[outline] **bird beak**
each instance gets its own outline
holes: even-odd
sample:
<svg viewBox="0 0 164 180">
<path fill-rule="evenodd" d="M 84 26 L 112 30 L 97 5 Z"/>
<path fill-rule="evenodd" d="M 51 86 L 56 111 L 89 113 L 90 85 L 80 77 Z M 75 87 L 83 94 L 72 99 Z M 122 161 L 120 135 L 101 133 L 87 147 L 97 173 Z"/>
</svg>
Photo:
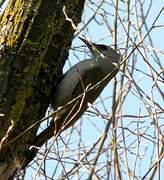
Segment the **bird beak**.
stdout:
<svg viewBox="0 0 164 180">
<path fill-rule="evenodd" d="M 86 44 L 88 48 L 92 51 L 93 47 L 93 46 L 92 42 L 80 37 L 78 38 L 80 39 Z"/>
<path fill-rule="evenodd" d="M 90 41 L 80 37 L 78 38 L 80 39 L 86 44 L 93 56 L 97 59 L 97 57 L 102 56 L 100 57 L 104 57 L 104 56 L 99 50 L 96 46 L 95 44 Z"/>
</svg>

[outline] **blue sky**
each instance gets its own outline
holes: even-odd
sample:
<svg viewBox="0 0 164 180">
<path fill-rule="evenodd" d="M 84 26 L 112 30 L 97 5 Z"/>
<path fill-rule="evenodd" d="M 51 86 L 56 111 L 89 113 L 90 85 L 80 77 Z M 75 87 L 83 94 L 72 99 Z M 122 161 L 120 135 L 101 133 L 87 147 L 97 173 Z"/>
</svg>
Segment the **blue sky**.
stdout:
<svg viewBox="0 0 164 180">
<path fill-rule="evenodd" d="M 141 138 L 141 145 L 139 151 L 140 152 L 142 161 L 138 161 L 136 170 L 136 174 L 142 176 L 146 173 L 150 166 L 151 156 L 154 147 L 154 154 L 156 149 L 150 141 L 143 138 Z M 108 30 L 105 25 L 101 25 L 94 22 L 87 27 L 88 29 L 83 33 L 93 41 L 110 45 L 112 44 L 112 40 Z M 125 101 L 122 107 L 122 114 L 138 115 L 140 111 L 142 115 L 147 115 L 147 110 L 144 104 L 139 100 L 135 91 L 135 87 L 132 83 L 134 90 L 131 91 Z M 160 59 L 163 59 L 164 53 L 164 45 L 163 41 L 164 33 L 164 11 L 163 11 L 155 24 L 157 27 L 153 29 L 150 34 L 154 44 L 154 47 L 160 51 L 163 51 L 163 53 L 158 53 Z M 100 130 L 96 132 L 91 124 L 92 123 L 87 123 L 87 119 L 84 117 L 82 118 L 85 119 L 85 123 L 83 123 L 83 128 L 88 130 L 83 135 L 84 139 L 88 139 L 86 143 L 91 143 L 95 142 L 95 137 L 102 131 L 105 126 L 105 122 L 100 118 L 94 118 L 96 126 Z M 152 91 L 152 79 L 137 71 L 134 72 L 133 78 L 146 94 L 151 97 Z M 149 30 L 157 15 L 161 9 L 164 5 L 163 0 L 153 1 L 153 4 L 149 14 L 146 20 L 147 25 Z M 154 129 L 151 118 L 147 116 L 147 118 L 140 119 L 141 123 L 140 122 L 141 133 L 145 134 L 149 136 L 155 141 L 154 137 L 156 137 Z M 112 87 L 113 85 L 111 81 L 100 96 L 103 98 L 109 97 L 105 102 L 109 115 L 111 112 L 111 106 L 112 102 L 110 96 L 112 95 Z M 87 58 L 85 54 L 70 50 L 69 61 L 73 64 L 77 63 L 79 60 Z M 149 62 L 158 72 L 161 70 L 154 61 L 153 53 L 151 51 L 150 44 L 147 37 L 144 42 L 148 47 L 148 52 L 149 50 L 148 57 Z M 137 63 L 136 68 L 146 73 L 150 74 L 149 70 L 142 59 L 138 52 L 136 52 L 137 56 Z M 123 28 L 119 24 L 118 31 L 118 48 L 124 48 L 124 38 L 125 34 Z M 123 118 L 123 122 L 125 127 L 129 124 L 128 128 L 135 132 L 137 123 L 132 123 L 136 119 L 128 118 Z M 153 89 L 154 99 L 163 107 L 164 104 L 157 89 Z M 138 142 L 136 140 L 137 136 L 133 135 L 129 135 L 128 131 L 125 131 L 128 137 L 127 139 L 127 144 L 131 144 L 131 142 L 135 142 L 134 145 Z M 86 7 L 85 11 L 85 15 L 83 15 L 83 21 L 87 22 L 88 19 L 92 16 L 93 12 Z M 128 154 L 129 164 L 130 168 L 134 166 L 134 163 L 129 163 L 133 161 L 135 156 L 129 152 Z M 83 43 L 76 38 L 73 42 L 73 46 L 77 47 L 81 45 L 83 46 Z M 101 112 L 105 113 L 105 111 L 101 104 L 95 105 Z M 132 40 L 136 34 L 135 28 L 131 28 L 131 34 Z M 112 13 L 112 8 L 107 7 L 107 3 L 104 7 L 109 14 Z M 144 8 L 145 12 L 146 12 L 150 1 L 146 1 Z M 131 26 L 135 25 L 135 18 L 131 17 Z M 160 176 L 163 177 L 164 175 L 163 166 L 162 162 L 161 168 L 161 172 Z M 163 122 L 162 120 L 163 115 L 160 115 L 159 122 L 162 126 Z M 109 24 L 112 25 L 113 21 L 112 17 L 108 17 L 109 19 Z M 143 37 L 147 32 L 143 27 L 142 33 Z M 159 83 L 161 88 L 164 93 L 164 85 L 161 83 Z M 120 2 L 121 6 L 120 7 L 124 8 L 124 3 Z M 118 134 L 122 132 L 118 127 Z M 68 65 L 66 65 L 64 70 L 68 69 Z M 164 65 L 164 61 L 161 60 L 163 67 Z M 74 55 L 75 52 L 78 58 L 77 59 Z M 97 17 L 101 22 L 101 17 Z M 130 59 L 129 65 L 133 59 Z M 135 153 L 136 149 L 132 152 Z M 83 25 L 79 25 L 80 28 Z M 119 73 L 118 75 L 118 81 L 119 79 Z M 161 126 L 161 132 L 163 129 Z M 127 179 L 126 175 L 124 178 Z M 160 25 L 163 27 L 158 27 Z M 99 101 L 99 98 L 96 100 Z M 147 100 L 145 96 L 146 102 Z M 139 11 L 139 9 L 136 10 Z"/>
</svg>

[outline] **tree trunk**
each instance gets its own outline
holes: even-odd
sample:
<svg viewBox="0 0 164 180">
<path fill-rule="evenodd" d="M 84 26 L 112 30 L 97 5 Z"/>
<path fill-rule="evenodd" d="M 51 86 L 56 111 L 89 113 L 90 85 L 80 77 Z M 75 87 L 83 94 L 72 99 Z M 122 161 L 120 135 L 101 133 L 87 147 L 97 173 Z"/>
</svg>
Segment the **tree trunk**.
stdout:
<svg viewBox="0 0 164 180">
<path fill-rule="evenodd" d="M 35 137 L 39 126 L 39 123 L 34 127 L 21 136 L 17 137 L 33 124 L 43 118 L 51 100 L 51 90 L 54 88 L 62 74 L 62 69 L 68 55 L 68 51 L 74 34 L 74 31 L 69 21 L 66 21 L 62 8 L 65 4 L 67 15 L 73 20 L 75 24 L 78 24 L 80 20 L 85 0 L 69 0 L 65 1 L 61 0 L 20 0 L 10 0 L 5 10 L 0 19 L 0 32 L 1 30 L 0 45 L 0 114 L 2 113 L 6 116 L 0 116 L 0 136 L 1 140 L 0 149 L 0 179 L 13 179 L 14 174 L 20 170 L 27 159 L 27 156 L 31 143 Z"/>
</svg>

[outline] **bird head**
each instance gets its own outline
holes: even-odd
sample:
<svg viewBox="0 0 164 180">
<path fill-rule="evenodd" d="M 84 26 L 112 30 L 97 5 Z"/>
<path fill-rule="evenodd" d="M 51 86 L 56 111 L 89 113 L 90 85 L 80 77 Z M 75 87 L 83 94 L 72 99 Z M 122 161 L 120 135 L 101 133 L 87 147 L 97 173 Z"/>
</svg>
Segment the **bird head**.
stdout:
<svg viewBox="0 0 164 180">
<path fill-rule="evenodd" d="M 120 59 L 120 55 L 118 54 L 116 50 L 115 50 L 109 46 L 102 44 L 96 44 L 91 42 L 91 41 L 84 39 L 80 37 L 79 37 L 87 46 L 91 52 L 94 58 L 97 59 L 99 58 L 108 60 L 108 59 L 115 63 L 118 63 Z"/>
</svg>

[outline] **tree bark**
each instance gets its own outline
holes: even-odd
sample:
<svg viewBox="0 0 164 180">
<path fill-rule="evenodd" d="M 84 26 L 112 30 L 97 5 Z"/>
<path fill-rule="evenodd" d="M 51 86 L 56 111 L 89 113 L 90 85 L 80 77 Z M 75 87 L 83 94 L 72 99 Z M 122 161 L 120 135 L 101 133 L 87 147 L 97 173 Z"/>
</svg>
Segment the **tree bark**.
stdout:
<svg viewBox="0 0 164 180">
<path fill-rule="evenodd" d="M 0 116 L 0 136 L 1 140 L 0 161 L 0 179 L 13 179 L 15 173 L 19 171 L 26 160 L 29 148 L 36 135 L 39 125 L 39 124 L 22 135 L 21 137 L 17 138 L 18 136 L 37 121 L 44 117 L 51 98 L 51 92 L 57 83 L 62 73 L 62 69 L 68 54 L 68 53 L 74 33 L 74 31 L 69 21 L 66 20 L 62 10 L 65 4 L 67 14 L 74 22 L 77 25 L 80 21 L 85 0 L 69 0 L 65 1 L 61 0 L 20 0 L 11 0 L 0 18 L 0 70 L 0 115 L 2 112 L 5 116 Z M 13 120 L 13 126 L 10 125 Z"/>
</svg>

